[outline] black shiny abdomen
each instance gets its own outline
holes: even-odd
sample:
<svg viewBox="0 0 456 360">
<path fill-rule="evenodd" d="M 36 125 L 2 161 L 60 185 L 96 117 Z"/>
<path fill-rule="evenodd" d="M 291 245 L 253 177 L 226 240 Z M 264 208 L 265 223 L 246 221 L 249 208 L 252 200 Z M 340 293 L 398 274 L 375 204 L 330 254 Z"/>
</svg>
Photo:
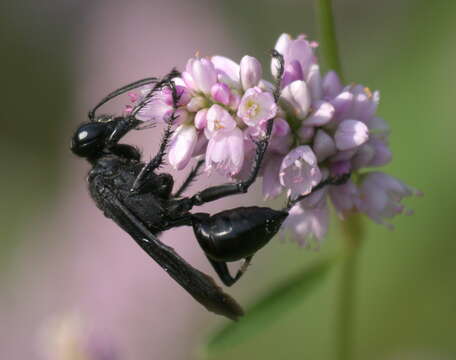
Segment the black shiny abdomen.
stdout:
<svg viewBox="0 0 456 360">
<path fill-rule="evenodd" d="M 269 208 L 261 207 L 241 207 L 221 212 L 212 216 L 200 213 L 193 216 L 193 225 L 194 231 L 200 245 L 208 256 L 212 259 L 218 261 L 235 261 L 252 255 L 270 241 L 278 231 L 282 223 L 288 215 L 288 212 L 274 210 Z"/>
</svg>

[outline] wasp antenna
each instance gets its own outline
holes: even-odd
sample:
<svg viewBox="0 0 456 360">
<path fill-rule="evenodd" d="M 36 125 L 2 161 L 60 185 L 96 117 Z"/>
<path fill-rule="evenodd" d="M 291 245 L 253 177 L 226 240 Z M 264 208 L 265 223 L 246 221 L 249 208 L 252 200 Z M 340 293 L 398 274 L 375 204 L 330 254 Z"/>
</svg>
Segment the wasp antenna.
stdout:
<svg viewBox="0 0 456 360">
<path fill-rule="evenodd" d="M 126 85 L 122 87 L 115 90 L 102 99 L 93 109 L 89 111 L 88 116 L 89 120 L 93 122 L 95 119 L 96 110 L 109 101 L 114 98 L 127 92 L 142 86 L 153 83 L 157 83 L 158 79 L 154 77 L 145 78 Z"/>
</svg>

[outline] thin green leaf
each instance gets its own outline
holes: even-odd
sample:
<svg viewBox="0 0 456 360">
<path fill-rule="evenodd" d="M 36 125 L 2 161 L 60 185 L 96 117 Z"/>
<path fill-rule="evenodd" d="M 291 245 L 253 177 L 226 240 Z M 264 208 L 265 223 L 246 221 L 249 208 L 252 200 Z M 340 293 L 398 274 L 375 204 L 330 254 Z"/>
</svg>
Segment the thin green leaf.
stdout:
<svg viewBox="0 0 456 360">
<path fill-rule="evenodd" d="M 246 315 L 237 322 L 231 322 L 212 334 L 209 338 L 206 347 L 206 354 L 211 355 L 215 354 L 249 339 L 265 329 L 288 311 L 299 305 L 306 296 L 321 282 L 333 263 L 332 259 L 326 259 L 302 270 L 283 282 L 261 297 L 247 308 Z"/>
</svg>

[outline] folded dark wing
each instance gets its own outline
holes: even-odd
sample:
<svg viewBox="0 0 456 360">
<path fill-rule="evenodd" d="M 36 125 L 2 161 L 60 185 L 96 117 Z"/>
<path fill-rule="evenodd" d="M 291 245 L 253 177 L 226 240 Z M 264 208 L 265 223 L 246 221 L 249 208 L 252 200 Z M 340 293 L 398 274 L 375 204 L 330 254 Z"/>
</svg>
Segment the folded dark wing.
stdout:
<svg viewBox="0 0 456 360">
<path fill-rule="evenodd" d="M 112 193 L 105 197 L 108 198 L 105 210 L 106 215 L 110 217 L 128 233 L 129 233 L 142 249 L 156 262 L 178 283 L 196 300 L 210 311 L 227 317 L 234 320 L 243 315 L 243 311 L 239 304 L 229 295 L 225 293 L 215 282 L 211 277 L 194 268 L 182 258 L 170 247 L 162 243 L 156 236 L 151 233 L 138 217 L 137 217 Z"/>
</svg>

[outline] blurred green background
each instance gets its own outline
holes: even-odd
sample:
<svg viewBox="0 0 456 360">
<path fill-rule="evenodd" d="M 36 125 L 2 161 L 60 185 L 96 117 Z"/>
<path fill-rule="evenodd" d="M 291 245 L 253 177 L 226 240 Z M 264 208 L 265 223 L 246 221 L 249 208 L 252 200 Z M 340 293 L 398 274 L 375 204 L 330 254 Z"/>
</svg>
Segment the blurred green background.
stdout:
<svg viewBox="0 0 456 360">
<path fill-rule="evenodd" d="M 415 210 L 415 216 L 396 218 L 394 232 L 366 221 L 367 235 L 362 251 L 357 292 L 356 328 L 356 354 L 358 359 L 456 359 L 456 284 L 453 277 L 456 272 L 456 234 L 453 216 L 456 209 L 454 136 L 456 129 L 454 113 L 456 46 L 456 2 L 449 0 L 426 1 L 422 0 L 382 1 L 334 0 L 334 10 L 345 79 L 381 90 L 380 114 L 392 127 L 391 146 L 394 156 L 386 171 L 424 192 L 424 197 L 408 201 L 407 205 Z M 64 5 L 45 1 L 39 4 L 3 2 L 0 7 L 2 94 L 0 143 L 3 168 L 0 187 L 2 194 L 0 209 L 0 307 L 0 312 L 10 311 L 1 297 L 16 286 L 15 271 L 26 248 L 53 246 L 42 237 L 39 246 L 31 234 L 46 229 L 48 209 L 55 208 L 70 189 L 63 186 L 65 178 L 76 174 L 70 169 L 68 143 L 75 124 L 93 102 L 75 101 L 77 77 L 81 75 L 80 62 L 85 60 L 78 45 L 86 16 L 92 11 L 92 3 L 67 1 Z M 216 359 L 332 359 L 334 355 L 334 325 L 337 272 L 336 268 L 318 290 L 297 308 L 292 309 L 279 321 L 259 335 L 219 355 Z M 265 1 L 251 2 L 233 0 L 210 3 L 222 20 L 216 24 L 234 35 L 230 52 L 219 48 L 218 52 L 236 59 L 246 52 L 268 63 L 268 52 L 281 32 L 293 34 L 307 33 L 311 39 L 317 37 L 313 1 Z M 293 272 L 339 247 L 339 229 L 336 224 L 319 252 L 300 249 L 294 244 L 276 241 L 268 247 L 250 270 L 249 284 L 242 283 L 238 295 L 245 302 Z M 196 322 L 198 332 L 188 347 L 190 354 L 214 325 L 224 321 Z M 175 7 L 174 12 L 188 11 L 189 5 Z M 102 2 L 102 6 L 109 10 L 110 2 Z M 172 19 L 166 19 L 167 26 L 172 26 Z"/>
</svg>

